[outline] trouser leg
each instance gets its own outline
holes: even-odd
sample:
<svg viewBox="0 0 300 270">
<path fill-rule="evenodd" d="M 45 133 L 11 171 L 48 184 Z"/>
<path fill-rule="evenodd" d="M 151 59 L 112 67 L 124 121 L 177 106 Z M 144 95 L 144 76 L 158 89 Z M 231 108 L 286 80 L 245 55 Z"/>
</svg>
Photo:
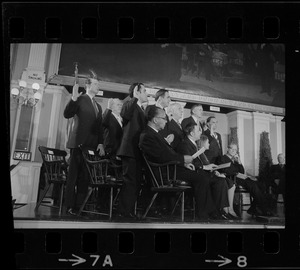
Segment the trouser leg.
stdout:
<svg viewBox="0 0 300 270">
<path fill-rule="evenodd" d="M 228 187 L 225 178 L 222 178 L 214 176 L 210 177 L 210 183 L 213 199 L 218 210 L 222 210 L 224 207 L 228 207 L 229 206 L 228 193 Z"/>
<path fill-rule="evenodd" d="M 122 188 L 120 194 L 119 209 L 118 207 L 119 212 L 126 215 L 130 213 L 134 213 L 134 208 L 140 188 L 140 181 L 142 172 L 140 171 L 142 170 L 141 161 L 134 158 L 124 157 L 122 158 L 123 174 L 124 180 Z"/>
</svg>

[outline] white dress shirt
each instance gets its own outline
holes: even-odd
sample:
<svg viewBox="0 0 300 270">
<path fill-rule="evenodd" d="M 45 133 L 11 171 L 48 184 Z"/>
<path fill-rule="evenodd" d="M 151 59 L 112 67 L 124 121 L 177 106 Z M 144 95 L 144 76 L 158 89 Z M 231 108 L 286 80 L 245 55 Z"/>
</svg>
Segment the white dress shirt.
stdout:
<svg viewBox="0 0 300 270">
<path fill-rule="evenodd" d="M 121 127 L 123 127 L 123 125 L 122 120 L 123 120 L 121 116 L 119 115 L 118 115 L 112 111 L 112 115 L 116 118 Z"/>
</svg>

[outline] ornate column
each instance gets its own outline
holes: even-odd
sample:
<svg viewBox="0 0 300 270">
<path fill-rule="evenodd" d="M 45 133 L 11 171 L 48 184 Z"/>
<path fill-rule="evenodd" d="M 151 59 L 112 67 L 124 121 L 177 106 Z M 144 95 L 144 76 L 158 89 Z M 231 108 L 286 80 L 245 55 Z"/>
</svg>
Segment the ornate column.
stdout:
<svg viewBox="0 0 300 270">
<path fill-rule="evenodd" d="M 55 74 L 58 74 L 59 63 L 60 59 L 61 49 L 61 44 L 58 44 L 54 43 L 50 45 L 48 46 L 50 46 L 49 50 L 50 50 L 51 59 L 49 59 L 49 63 L 47 73 L 47 79 Z"/>
<path fill-rule="evenodd" d="M 31 44 L 30 52 L 29 56 L 28 65 L 26 69 L 24 71 L 22 75 L 22 80 L 29 81 L 34 81 L 40 83 L 45 82 L 45 72 L 46 58 L 48 46 L 48 44 L 42 43 L 39 43 L 35 44 Z"/>
<path fill-rule="evenodd" d="M 268 132 L 270 135 L 270 114 L 256 112 L 252 112 L 253 126 L 254 149 L 254 171 L 255 175 L 258 175 L 259 169 L 259 157 L 260 139 L 260 134 L 264 131 Z"/>
<path fill-rule="evenodd" d="M 228 123 L 229 133 L 230 135 L 230 128 L 237 128 L 238 145 L 241 162 L 242 162 L 245 166 L 247 157 L 250 154 L 245 152 L 245 143 L 245 120 L 247 119 L 251 119 L 251 113 L 238 110 L 227 114 L 228 118 Z M 250 170 L 252 169 L 250 168 L 246 168 Z"/>
<path fill-rule="evenodd" d="M 277 135 L 277 154 L 278 154 L 283 152 L 282 139 L 282 122 L 281 122 L 283 118 L 282 116 L 275 116 L 276 131 Z"/>
<path fill-rule="evenodd" d="M 62 86 L 58 86 L 48 85 L 46 90 L 45 88 L 46 92 L 53 95 L 52 105 L 51 109 L 51 113 L 49 117 L 49 129 L 48 136 L 47 147 L 56 148 L 57 143 L 57 139 L 60 134 L 67 131 L 65 129 L 67 120 L 63 118 L 63 111 L 65 106 L 66 100 L 67 99 L 68 99 L 70 95 L 68 91 Z"/>
</svg>

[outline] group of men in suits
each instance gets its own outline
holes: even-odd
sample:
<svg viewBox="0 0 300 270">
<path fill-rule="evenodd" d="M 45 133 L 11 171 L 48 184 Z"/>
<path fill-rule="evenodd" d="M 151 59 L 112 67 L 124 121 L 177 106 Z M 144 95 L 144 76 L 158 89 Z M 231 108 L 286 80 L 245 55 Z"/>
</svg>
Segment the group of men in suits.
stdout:
<svg viewBox="0 0 300 270">
<path fill-rule="evenodd" d="M 217 121 L 215 117 L 209 117 L 204 124 L 202 117 L 203 109 L 201 105 L 196 105 L 191 108 L 191 116 L 179 122 L 183 114 L 183 109 L 179 103 L 170 104 L 171 99 L 168 91 L 164 89 L 158 90 L 155 96 L 156 104 L 148 105 L 145 112 L 144 104 L 148 102 L 148 96 L 144 83 L 133 83 L 129 89 L 129 95 L 123 102 L 117 99 L 110 99 L 106 111 L 102 114 L 102 108 L 95 100 L 95 96 L 99 90 L 99 84 L 97 79 L 88 79 L 86 83 L 86 94 L 80 94 L 78 84 L 74 85 L 71 98 L 64 111 L 64 117 L 68 119 L 72 118 L 73 122 L 67 146 L 70 150 L 70 160 L 63 212 L 74 214 L 74 208 L 79 207 L 87 191 L 88 182 L 87 171 L 84 165 L 79 145 L 84 145 L 98 150 L 101 156 L 107 155 L 122 162 L 123 184 L 119 198 L 118 213 L 119 217 L 135 218 L 135 206 L 141 186 L 143 162 L 141 150 L 153 161 L 160 162 L 175 160 L 180 161 L 181 166 L 177 175 L 182 179 L 186 179 L 193 187 L 196 200 L 198 219 L 203 219 L 220 217 L 228 220 L 234 216 L 222 210 L 230 205 L 227 192 L 230 185 L 228 181 L 217 181 L 218 179 L 209 175 L 205 169 L 211 170 L 222 156 L 222 142 L 220 134 L 216 132 Z M 206 135 L 209 145 L 202 156 L 201 164 L 197 164 L 192 156 L 200 147 L 200 138 L 195 140 L 195 145 L 191 145 L 187 138 L 193 132 L 198 132 L 195 138 L 202 133 Z M 191 164 L 196 165 L 196 170 L 191 170 Z"/>
<path fill-rule="evenodd" d="M 192 155 L 188 155 L 180 154 L 174 150 L 164 136 L 162 136 L 160 132 L 164 130 L 167 122 L 167 116 L 164 110 L 156 106 L 149 106 L 146 111 L 147 122 L 147 126 L 140 136 L 139 146 L 148 160 L 157 163 L 165 163 L 171 161 L 178 161 L 179 165 L 177 169 L 177 174 L 178 178 L 187 182 L 192 185 L 194 191 L 194 195 L 196 203 L 196 216 L 198 220 L 206 220 L 209 218 L 216 218 L 219 214 L 216 208 L 211 194 L 210 185 L 210 178 L 202 171 L 197 172 L 186 168 L 186 165 L 192 163 L 193 159 Z M 221 181 L 219 183 L 220 189 L 224 188 Z"/>
</svg>

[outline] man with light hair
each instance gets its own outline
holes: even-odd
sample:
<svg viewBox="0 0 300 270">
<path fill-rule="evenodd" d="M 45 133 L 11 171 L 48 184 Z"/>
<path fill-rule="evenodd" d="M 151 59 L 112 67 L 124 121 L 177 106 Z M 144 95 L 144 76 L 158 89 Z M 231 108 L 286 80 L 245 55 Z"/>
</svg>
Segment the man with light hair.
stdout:
<svg viewBox="0 0 300 270">
<path fill-rule="evenodd" d="M 182 117 L 183 113 L 183 109 L 180 103 L 175 103 L 177 102 L 170 104 L 167 110 L 168 116 L 169 114 L 169 119 L 168 130 L 170 134 L 174 134 L 174 139 L 171 143 L 172 148 L 175 150 L 180 142 L 182 141 L 184 137 L 184 133 L 182 128 L 181 125 L 180 120 Z"/>
<path fill-rule="evenodd" d="M 70 132 L 69 139 L 67 146 L 70 150 L 70 162 L 65 194 L 65 199 L 62 213 L 75 214 L 76 210 L 81 206 L 88 190 L 88 174 L 79 145 L 82 145 L 96 149 L 101 156 L 105 154 L 103 143 L 102 109 L 95 99 L 95 97 L 100 88 L 99 81 L 95 78 L 88 78 L 86 81 L 86 93 L 80 92 L 79 89 L 79 84 L 76 83 L 73 87 L 72 96 L 65 108 L 64 113 L 64 117 L 67 119 L 73 118 L 72 128 Z"/>
<path fill-rule="evenodd" d="M 112 158 L 116 158 L 116 154 L 119 147 L 121 143 L 123 132 L 123 120 L 121 116 L 120 115 L 122 109 L 123 103 L 120 99 L 116 98 L 112 98 L 108 100 L 108 106 L 103 115 L 104 138 L 104 146 L 106 154 L 110 156 Z"/>
</svg>

